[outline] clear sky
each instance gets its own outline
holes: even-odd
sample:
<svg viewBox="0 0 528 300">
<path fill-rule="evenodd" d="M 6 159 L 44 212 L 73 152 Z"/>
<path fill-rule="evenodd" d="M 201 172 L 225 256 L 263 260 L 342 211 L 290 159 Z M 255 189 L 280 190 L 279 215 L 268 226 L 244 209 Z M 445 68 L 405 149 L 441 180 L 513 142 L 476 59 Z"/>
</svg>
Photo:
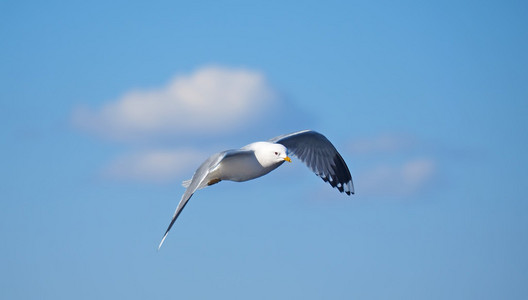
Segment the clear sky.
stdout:
<svg viewBox="0 0 528 300">
<path fill-rule="evenodd" d="M 528 299 L 528 204 L 526 196 L 528 137 L 528 6 L 525 1 L 301 1 L 187 1 L 1 1 L 0 6 L 0 226 L 0 299 Z M 224 182 L 196 193 L 181 215 L 159 253 L 156 248 L 184 190 L 181 184 L 209 154 L 289 132 L 309 128 L 326 134 L 349 164 L 357 194 L 348 198 L 318 178 L 296 159 L 262 178 L 244 183 Z"/>
</svg>

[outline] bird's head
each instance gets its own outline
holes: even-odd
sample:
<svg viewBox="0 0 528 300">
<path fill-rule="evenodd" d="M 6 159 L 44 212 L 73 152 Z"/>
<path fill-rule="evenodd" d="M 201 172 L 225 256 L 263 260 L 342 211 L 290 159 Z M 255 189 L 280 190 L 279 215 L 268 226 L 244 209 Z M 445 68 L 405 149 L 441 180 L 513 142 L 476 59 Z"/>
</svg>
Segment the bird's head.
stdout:
<svg viewBox="0 0 528 300">
<path fill-rule="evenodd" d="M 287 154 L 287 148 L 280 144 L 266 142 L 262 142 L 258 144 L 255 150 L 255 153 L 260 163 L 265 167 L 275 165 L 281 163 L 285 161 L 291 162 L 291 160 Z"/>
<path fill-rule="evenodd" d="M 272 144 L 272 149 L 270 149 L 278 162 L 282 162 L 284 161 L 291 162 L 291 160 L 289 156 L 288 157 L 288 152 L 286 147 L 280 144 Z"/>
</svg>

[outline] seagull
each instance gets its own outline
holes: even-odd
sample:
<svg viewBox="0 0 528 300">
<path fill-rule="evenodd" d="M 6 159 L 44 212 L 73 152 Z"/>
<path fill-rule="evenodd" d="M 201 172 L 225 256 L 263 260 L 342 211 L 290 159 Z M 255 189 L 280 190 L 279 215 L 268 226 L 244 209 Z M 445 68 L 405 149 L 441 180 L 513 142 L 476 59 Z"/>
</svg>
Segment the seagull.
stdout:
<svg viewBox="0 0 528 300">
<path fill-rule="evenodd" d="M 304 163 L 318 176 L 342 193 L 349 195 L 354 194 L 354 188 L 350 172 L 342 157 L 333 145 L 324 135 L 312 130 L 304 130 L 275 137 L 269 140 L 252 143 L 239 149 L 223 151 L 212 155 L 200 165 L 190 180 L 186 180 L 182 184 L 186 189 L 178 205 L 170 223 L 158 247 L 160 249 L 174 223 L 190 199 L 197 190 L 213 185 L 224 180 L 243 182 L 263 176 L 281 165 L 286 161 L 291 162 L 288 153 L 297 157 Z"/>
</svg>

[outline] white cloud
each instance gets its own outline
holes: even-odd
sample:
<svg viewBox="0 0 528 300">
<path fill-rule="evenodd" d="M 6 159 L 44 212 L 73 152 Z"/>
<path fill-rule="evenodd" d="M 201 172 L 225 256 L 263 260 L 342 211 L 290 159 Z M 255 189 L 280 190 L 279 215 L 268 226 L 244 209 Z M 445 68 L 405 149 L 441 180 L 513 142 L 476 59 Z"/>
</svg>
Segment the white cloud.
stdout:
<svg viewBox="0 0 528 300">
<path fill-rule="evenodd" d="M 180 135 L 191 133 L 196 134 L 216 134 L 235 130 L 243 124 L 247 126 L 255 123 L 277 106 L 277 99 L 274 92 L 269 86 L 261 73 L 245 69 L 235 69 L 211 66 L 198 69 L 193 74 L 177 76 L 165 86 L 155 89 L 129 91 L 120 98 L 97 109 L 92 109 L 84 107 L 77 108 L 73 115 L 73 123 L 83 129 L 105 136 L 116 139 L 132 139 L 156 136 L 165 134 Z"/>
<path fill-rule="evenodd" d="M 357 189 L 358 194 L 373 196 L 409 196 L 420 191 L 433 180 L 437 170 L 436 164 L 434 160 L 430 158 L 416 158 L 397 165 L 380 165 L 369 170 L 359 175 L 356 181 Z"/>
<path fill-rule="evenodd" d="M 198 166 L 207 158 L 207 154 L 191 149 L 179 149 L 171 150 L 163 149 L 161 150 L 149 150 L 122 156 L 109 164 L 103 171 L 104 177 L 120 180 L 126 180 L 146 182 L 164 182 L 171 181 L 187 175 L 189 180 Z"/>
</svg>

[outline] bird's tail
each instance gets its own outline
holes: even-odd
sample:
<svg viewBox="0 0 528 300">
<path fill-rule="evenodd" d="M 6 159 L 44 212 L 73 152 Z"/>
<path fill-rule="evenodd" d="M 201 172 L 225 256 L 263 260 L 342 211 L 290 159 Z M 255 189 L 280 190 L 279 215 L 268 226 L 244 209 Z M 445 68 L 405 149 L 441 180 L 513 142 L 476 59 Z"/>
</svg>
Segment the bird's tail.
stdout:
<svg viewBox="0 0 528 300">
<path fill-rule="evenodd" d="M 188 188 L 190 185 L 192 181 L 192 177 L 191 179 L 183 181 L 182 184 L 182 185 L 184 188 Z"/>
</svg>

